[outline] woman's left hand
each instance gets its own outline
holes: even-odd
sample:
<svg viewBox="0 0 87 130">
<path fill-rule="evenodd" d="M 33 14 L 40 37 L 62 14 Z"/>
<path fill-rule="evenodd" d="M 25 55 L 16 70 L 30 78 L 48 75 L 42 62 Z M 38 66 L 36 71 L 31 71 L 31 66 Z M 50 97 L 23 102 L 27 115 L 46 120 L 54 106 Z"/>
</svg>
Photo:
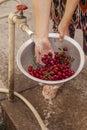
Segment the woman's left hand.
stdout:
<svg viewBox="0 0 87 130">
<path fill-rule="evenodd" d="M 58 27 L 58 33 L 60 34 L 59 39 L 61 42 L 63 40 L 64 36 L 64 35 L 68 35 L 69 37 L 69 31 L 68 24 L 66 24 L 66 22 L 62 20 L 61 21 Z"/>
</svg>

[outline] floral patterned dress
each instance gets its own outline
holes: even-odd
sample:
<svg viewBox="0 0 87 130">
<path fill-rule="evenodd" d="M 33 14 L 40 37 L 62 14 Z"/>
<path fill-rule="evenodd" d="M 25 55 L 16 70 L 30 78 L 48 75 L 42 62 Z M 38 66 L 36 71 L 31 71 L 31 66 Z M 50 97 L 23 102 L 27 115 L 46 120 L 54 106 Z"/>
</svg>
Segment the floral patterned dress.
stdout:
<svg viewBox="0 0 87 130">
<path fill-rule="evenodd" d="M 70 23 L 69 28 L 70 35 L 73 39 L 74 38 L 75 30 L 75 28 L 79 29 L 78 28 L 83 30 L 83 49 L 86 55 L 87 55 L 87 0 L 80 0 L 79 4 L 78 5 L 75 10 L 74 15 L 73 13 L 72 19 Z M 66 0 L 52 0 L 51 13 L 51 18 L 53 21 L 53 28 L 54 32 L 55 32 L 59 31 L 57 29 L 58 25 L 60 22 L 63 16 L 65 8 Z"/>
</svg>

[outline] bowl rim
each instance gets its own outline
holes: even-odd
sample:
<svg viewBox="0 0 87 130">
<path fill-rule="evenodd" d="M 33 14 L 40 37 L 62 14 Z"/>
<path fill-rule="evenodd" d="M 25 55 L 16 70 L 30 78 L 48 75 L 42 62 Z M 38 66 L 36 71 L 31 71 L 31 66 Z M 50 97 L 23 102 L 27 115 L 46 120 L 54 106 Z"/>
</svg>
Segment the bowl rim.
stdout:
<svg viewBox="0 0 87 130">
<path fill-rule="evenodd" d="M 32 76 L 27 72 L 26 72 L 21 63 L 21 55 L 24 50 L 27 46 L 33 42 L 33 40 L 31 39 L 28 40 L 22 44 L 17 53 L 17 55 L 16 59 L 18 67 L 24 75 L 25 75 L 29 78 L 37 82 L 41 83 L 48 84 L 52 85 L 66 82 L 76 77 L 81 71 L 83 67 L 85 62 L 85 58 L 84 53 L 81 47 L 78 42 L 73 39 L 70 37 L 65 35 L 64 38 L 66 40 L 70 42 L 76 47 L 79 52 L 80 56 L 80 63 L 78 68 L 74 75 L 70 76 L 72 77 L 66 78 L 68 79 L 54 81 L 42 80 Z M 49 36 L 47 37 L 51 38 L 51 37 L 55 38 L 59 38 L 59 34 L 57 33 L 49 33 Z"/>
</svg>

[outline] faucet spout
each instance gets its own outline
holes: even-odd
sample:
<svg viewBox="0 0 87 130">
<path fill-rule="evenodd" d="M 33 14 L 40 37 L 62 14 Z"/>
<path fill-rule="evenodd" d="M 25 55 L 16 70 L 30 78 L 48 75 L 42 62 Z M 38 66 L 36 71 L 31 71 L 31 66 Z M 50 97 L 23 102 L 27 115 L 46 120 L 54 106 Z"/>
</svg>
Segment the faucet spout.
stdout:
<svg viewBox="0 0 87 130">
<path fill-rule="evenodd" d="M 20 28 L 23 29 L 21 30 L 27 32 L 27 33 L 30 37 L 35 33 L 33 32 L 29 29 L 29 27 L 27 23 L 24 23 L 20 24 Z"/>
</svg>

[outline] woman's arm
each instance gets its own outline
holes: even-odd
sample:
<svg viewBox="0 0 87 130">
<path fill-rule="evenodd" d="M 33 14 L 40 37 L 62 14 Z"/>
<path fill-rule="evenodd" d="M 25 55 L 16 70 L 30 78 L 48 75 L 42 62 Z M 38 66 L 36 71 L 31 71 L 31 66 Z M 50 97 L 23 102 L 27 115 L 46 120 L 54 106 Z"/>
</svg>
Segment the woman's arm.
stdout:
<svg viewBox="0 0 87 130">
<path fill-rule="evenodd" d="M 51 5 L 51 0 L 32 0 L 33 7 L 35 19 L 35 28 L 36 36 L 37 38 L 40 37 L 38 38 L 42 37 L 40 38 L 47 37 L 48 36 L 49 22 L 50 9 Z"/>
<path fill-rule="evenodd" d="M 67 25 L 70 21 L 75 10 L 77 5 L 78 5 L 78 4 L 80 0 L 67 0 L 66 3 L 65 12 L 62 20 L 64 20 Z"/>
<path fill-rule="evenodd" d="M 67 0 L 66 3 L 65 12 L 63 17 L 58 27 L 58 30 L 60 34 L 60 39 L 63 39 L 64 35 L 64 34 L 69 35 L 68 26 L 72 17 L 73 14 L 76 8 L 76 7 L 78 4 L 80 0 Z"/>
<path fill-rule="evenodd" d="M 32 0 L 33 7 L 35 20 L 35 51 L 36 63 L 41 63 L 41 58 L 42 56 L 50 51 L 53 52 L 51 45 L 49 41 L 48 36 L 49 24 L 50 14 L 51 0 Z"/>
</svg>

